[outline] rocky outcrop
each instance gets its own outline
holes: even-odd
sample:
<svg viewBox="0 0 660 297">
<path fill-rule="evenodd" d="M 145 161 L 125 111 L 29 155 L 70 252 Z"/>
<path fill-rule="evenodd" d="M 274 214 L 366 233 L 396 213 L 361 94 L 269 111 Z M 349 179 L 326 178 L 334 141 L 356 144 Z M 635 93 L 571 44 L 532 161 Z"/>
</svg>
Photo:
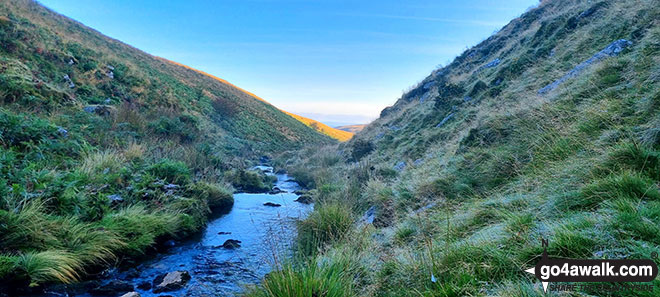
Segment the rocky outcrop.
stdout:
<svg viewBox="0 0 660 297">
<path fill-rule="evenodd" d="M 174 271 L 158 276 L 153 282 L 153 292 L 156 293 L 166 292 L 178 290 L 184 287 L 191 278 L 190 274 L 186 271 Z"/>
<path fill-rule="evenodd" d="M 138 292 L 132 291 L 134 292 L 130 292 L 123 295 L 120 297 L 141 297 L 141 296 Z"/>
<path fill-rule="evenodd" d="M 574 67 L 573 69 L 560 78 L 548 85 L 538 90 L 537 94 L 545 94 L 553 90 L 566 81 L 577 76 L 582 73 L 585 69 L 591 65 L 599 62 L 607 58 L 616 56 L 626 48 L 632 45 L 632 42 L 624 39 L 621 39 L 613 42 L 590 58 Z"/>
</svg>

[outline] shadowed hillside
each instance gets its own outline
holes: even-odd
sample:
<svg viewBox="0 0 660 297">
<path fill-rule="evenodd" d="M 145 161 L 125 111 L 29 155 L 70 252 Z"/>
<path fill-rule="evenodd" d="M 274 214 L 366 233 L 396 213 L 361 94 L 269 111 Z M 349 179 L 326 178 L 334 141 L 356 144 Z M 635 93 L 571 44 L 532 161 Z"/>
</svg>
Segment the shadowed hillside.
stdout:
<svg viewBox="0 0 660 297">
<path fill-rule="evenodd" d="M 584 258 L 651 258 L 660 243 L 660 10 L 657 1 L 643 0 L 611 1 L 544 1 L 421 81 L 347 143 L 305 150 L 289 169 L 314 189 L 309 192 L 317 204 L 298 237 L 316 244 L 302 251 L 309 261 L 269 275 L 261 290 L 255 290 L 252 296 L 287 296 L 289 287 L 304 288 L 327 275 L 337 276 L 323 285 L 338 296 L 546 296 L 539 282 L 522 270 L 535 266 L 543 251 L 539 238 L 549 240 L 548 255 L 555 257 Z M 616 296 L 658 296 L 660 282 L 655 279 L 653 292 L 634 290 L 617 292 Z M 607 291 L 583 292 L 591 296 L 611 296 Z"/>
</svg>

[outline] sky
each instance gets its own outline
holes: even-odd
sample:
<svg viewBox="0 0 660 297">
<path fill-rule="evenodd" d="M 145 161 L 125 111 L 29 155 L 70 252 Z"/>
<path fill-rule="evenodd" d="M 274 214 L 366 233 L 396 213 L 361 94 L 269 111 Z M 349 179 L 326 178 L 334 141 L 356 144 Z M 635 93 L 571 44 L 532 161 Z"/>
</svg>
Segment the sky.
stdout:
<svg viewBox="0 0 660 297">
<path fill-rule="evenodd" d="M 263 98 L 279 108 L 333 125 L 365 123 L 377 117 L 383 108 L 393 104 L 406 89 L 425 78 L 436 67 L 447 64 L 466 49 L 482 41 L 529 8 L 538 4 L 539 0 L 352 0 L 197 0 L 175 1 L 151 0 L 38 0 L 44 5 L 105 34 L 154 55 L 178 62 L 222 78 Z"/>
</svg>

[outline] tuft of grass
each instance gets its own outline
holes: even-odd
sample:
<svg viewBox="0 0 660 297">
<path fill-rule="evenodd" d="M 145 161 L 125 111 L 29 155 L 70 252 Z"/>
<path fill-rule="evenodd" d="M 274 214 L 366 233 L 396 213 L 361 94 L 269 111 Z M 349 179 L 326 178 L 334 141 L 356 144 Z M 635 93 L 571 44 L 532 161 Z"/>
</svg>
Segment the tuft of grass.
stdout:
<svg viewBox="0 0 660 297">
<path fill-rule="evenodd" d="M 213 209 L 224 209 L 232 206 L 234 202 L 232 193 L 220 185 L 211 183 L 203 182 L 197 182 L 189 186 L 189 190 L 192 196 L 207 202 L 208 206 Z"/>
<path fill-rule="evenodd" d="M 660 152 L 649 150 L 636 143 L 626 143 L 617 147 L 613 152 L 609 154 L 603 165 L 604 168 L 599 168 L 597 172 L 614 172 L 626 170 L 638 172 L 642 173 L 655 180 L 660 181 Z"/>
<path fill-rule="evenodd" d="M 597 180 L 583 187 L 575 205 L 585 209 L 592 209 L 598 206 L 601 202 L 612 199 L 654 200 L 660 200 L 660 193 L 655 182 L 649 178 L 638 174 L 627 172 L 621 174 L 611 175 L 602 179 Z"/>
<path fill-rule="evenodd" d="M 180 217 L 175 213 L 163 211 L 159 212 L 154 212 L 148 211 L 143 205 L 133 205 L 106 216 L 98 223 L 104 228 L 109 231 L 117 234 L 125 240 L 126 244 L 121 250 L 130 255 L 139 255 L 143 254 L 146 248 L 154 244 L 158 238 L 168 235 L 173 237 L 180 226 Z"/>
<path fill-rule="evenodd" d="M 32 285 L 54 281 L 64 283 L 71 283 L 77 281 L 83 272 L 83 263 L 76 255 L 66 251 L 58 250 L 51 251 L 31 252 L 25 253 L 18 256 L 15 261 L 15 267 L 18 272 L 29 279 Z"/>
<path fill-rule="evenodd" d="M 548 249 L 549 256 L 574 258 L 589 258 L 599 242 L 604 236 L 601 232 L 595 237 L 594 225 L 593 221 L 587 218 L 582 217 L 578 217 L 563 224 L 559 225 L 554 228 L 554 234 L 549 239 L 550 243 Z"/>
<path fill-rule="evenodd" d="M 319 264 L 314 261 L 309 261 L 297 266 L 287 265 L 276 271 L 269 273 L 265 278 L 260 286 L 252 289 L 245 294 L 245 296 L 252 297 L 306 297 L 313 296 L 336 297 L 345 297 L 356 296 L 353 292 L 352 276 L 349 273 L 349 264 L 345 263 L 323 263 Z"/>
<path fill-rule="evenodd" d="M 410 224 L 407 224 L 396 229 L 394 236 L 394 240 L 399 243 L 404 244 L 410 242 L 418 231 L 415 227 Z"/>
<path fill-rule="evenodd" d="M 315 255 L 320 249 L 324 249 L 325 245 L 336 241 L 343 238 L 349 231 L 353 224 L 353 218 L 350 212 L 345 206 L 338 204 L 323 204 L 315 207 L 315 211 L 310 214 L 307 218 L 299 223 L 298 228 L 298 233 L 297 242 L 298 248 L 303 255 Z"/>
<path fill-rule="evenodd" d="M 155 164 L 148 167 L 146 171 L 158 178 L 165 180 L 167 182 L 176 184 L 181 185 L 185 185 L 189 183 L 191 179 L 191 174 L 190 170 L 186 164 L 180 161 L 176 161 L 167 159 L 164 159 Z"/>
<path fill-rule="evenodd" d="M 656 244 L 660 244 L 660 202 L 656 201 L 652 201 L 642 204 L 635 200 L 627 199 L 619 199 L 611 203 L 611 207 L 616 211 L 611 222 L 612 227 L 617 233 L 622 241 L 631 238 L 637 240 L 642 240 Z"/>
<path fill-rule="evenodd" d="M 90 153 L 85 156 L 80 166 L 80 171 L 85 174 L 89 176 L 93 176 L 101 174 L 106 174 L 110 172 L 116 172 L 122 167 L 123 160 L 122 156 L 113 151 L 102 151 L 104 152 Z"/>
</svg>

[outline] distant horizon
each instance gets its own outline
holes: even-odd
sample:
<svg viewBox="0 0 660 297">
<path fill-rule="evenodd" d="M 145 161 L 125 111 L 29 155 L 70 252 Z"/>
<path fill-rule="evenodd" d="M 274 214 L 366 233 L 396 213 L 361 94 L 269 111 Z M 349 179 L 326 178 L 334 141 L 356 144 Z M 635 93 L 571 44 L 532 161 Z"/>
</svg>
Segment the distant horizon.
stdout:
<svg viewBox="0 0 660 297">
<path fill-rule="evenodd" d="M 153 55 L 177 62 L 221 78 L 264 99 L 278 108 L 313 119 L 333 127 L 351 124 L 366 124 L 377 118 L 382 109 L 393 104 L 406 89 L 425 77 L 440 64 L 447 64 L 466 49 L 483 40 L 531 7 L 538 5 L 538 0 L 493 1 L 433 1 L 419 0 L 402 3 L 395 1 L 334 2 L 289 0 L 283 1 L 258 0 L 209 2 L 201 0 L 182 2 L 139 1 L 119 0 L 110 2 L 99 0 L 40 0 L 42 4 L 95 30 Z"/>
</svg>

